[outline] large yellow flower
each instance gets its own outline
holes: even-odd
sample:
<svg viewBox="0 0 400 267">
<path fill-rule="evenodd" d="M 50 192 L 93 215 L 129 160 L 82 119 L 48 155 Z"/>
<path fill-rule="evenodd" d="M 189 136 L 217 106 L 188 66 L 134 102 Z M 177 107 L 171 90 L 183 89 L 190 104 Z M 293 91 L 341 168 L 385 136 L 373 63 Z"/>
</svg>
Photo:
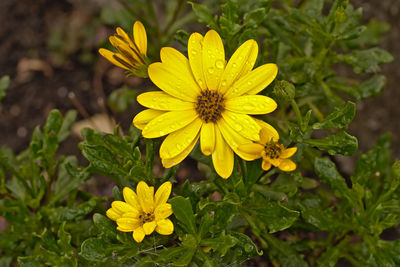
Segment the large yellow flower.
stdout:
<svg viewBox="0 0 400 267">
<path fill-rule="evenodd" d="M 253 118 L 247 114 L 265 114 L 274 111 L 278 105 L 274 100 L 266 96 L 256 94 L 270 84 L 277 75 L 277 66 L 273 64 L 266 64 L 252 70 L 258 54 L 258 46 L 255 40 L 248 40 L 239 47 L 226 64 L 224 47 L 221 38 L 215 30 L 209 30 L 204 37 L 198 33 L 193 33 L 190 37 L 188 43 L 188 59 L 174 48 L 164 47 L 160 53 L 161 61 L 150 65 L 148 71 L 150 79 L 163 91 L 143 93 L 137 97 L 138 102 L 149 109 L 142 111 L 133 120 L 134 125 L 142 131 L 142 135 L 147 138 L 155 138 L 167 135 L 160 148 L 160 155 L 164 167 L 168 168 L 181 162 L 191 151 L 199 138 L 202 154 L 211 155 L 216 172 L 223 178 L 227 178 L 231 175 L 234 164 L 234 152 L 245 160 L 253 160 L 254 156 L 238 151 L 237 147 L 241 144 L 259 140 L 259 132 L 262 126 L 276 132 L 274 128 L 263 121 Z"/>
<path fill-rule="evenodd" d="M 154 230 L 162 235 L 171 235 L 174 229 L 173 223 L 168 218 L 173 213 L 171 205 L 172 204 L 166 203 L 170 195 L 172 186 L 170 182 L 166 182 L 162 184 L 154 195 L 154 187 L 149 187 L 145 182 L 141 181 L 137 186 L 136 193 L 131 189 L 126 186 L 123 190 L 123 195 L 125 202 L 121 201 L 113 201 L 110 209 L 107 210 L 106 215 L 117 223 L 119 231 L 126 232 L 133 232 L 133 237 L 136 242 L 140 242 L 144 239 L 145 235 L 150 235 Z"/>
<path fill-rule="evenodd" d="M 297 152 L 297 147 L 285 148 L 284 145 L 278 142 L 279 136 L 277 132 L 275 134 L 268 129 L 263 128 L 260 132 L 260 141 L 257 143 L 252 143 L 244 144 L 239 146 L 239 151 L 253 155 L 255 159 L 258 158 L 262 158 L 262 169 L 266 171 L 270 169 L 272 165 L 279 168 L 280 170 L 288 172 L 296 169 L 296 164 L 292 160 L 288 159 Z"/>
<path fill-rule="evenodd" d="M 110 43 L 115 47 L 118 52 L 116 53 L 109 50 L 103 48 L 99 49 L 99 53 L 108 60 L 115 65 L 131 72 L 135 75 L 141 77 L 148 77 L 147 70 L 148 60 L 146 56 L 147 50 L 147 37 L 145 29 L 143 25 L 140 21 L 136 21 L 133 26 L 133 39 L 122 29 L 119 26 L 116 30 L 117 33 L 109 38 Z"/>
</svg>

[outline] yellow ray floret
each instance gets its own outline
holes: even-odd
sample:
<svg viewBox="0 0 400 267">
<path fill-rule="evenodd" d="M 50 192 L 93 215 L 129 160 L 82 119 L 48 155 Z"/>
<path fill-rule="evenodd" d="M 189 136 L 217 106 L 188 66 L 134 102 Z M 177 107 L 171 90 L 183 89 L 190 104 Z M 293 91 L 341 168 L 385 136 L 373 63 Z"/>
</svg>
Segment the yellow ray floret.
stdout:
<svg viewBox="0 0 400 267">
<path fill-rule="evenodd" d="M 140 21 L 135 21 L 133 28 L 133 40 L 125 31 L 118 27 L 116 30 L 116 34 L 109 38 L 110 42 L 118 52 L 113 52 L 109 50 L 102 48 L 99 49 L 99 53 L 109 61 L 115 65 L 129 71 L 136 76 L 143 77 L 148 77 L 147 68 L 149 63 L 146 55 L 147 53 L 147 37 L 145 29 L 143 25 Z"/>
<path fill-rule="evenodd" d="M 154 194 L 154 187 L 150 187 L 144 182 L 142 181 L 137 184 L 136 193 L 131 189 L 126 186 L 123 190 L 123 195 L 125 202 L 121 201 L 116 201 L 112 202 L 111 208 L 107 210 L 106 215 L 117 223 L 117 230 L 124 232 L 133 232 L 133 237 L 136 242 L 142 242 L 142 241 L 146 235 L 150 235 L 154 230 L 160 234 L 164 235 L 168 235 L 172 234 L 174 227 L 172 222 L 168 218 L 172 213 L 172 207 L 167 201 L 171 193 L 172 186 L 170 182 L 163 183 Z"/>
<path fill-rule="evenodd" d="M 151 64 L 148 69 L 149 76 L 152 81 L 163 92 L 150 92 L 138 96 L 138 102 L 149 109 L 138 114 L 133 121 L 134 125 L 143 130 L 142 135 L 146 138 L 155 138 L 167 135 L 160 148 L 160 155 L 163 165 L 168 168 L 180 163 L 191 151 L 199 139 L 201 152 L 207 156 L 211 156 L 214 168 L 222 178 L 228 178 L 232 173 L 234 165 L 234 153 L 246 160 L 252 160 L 256 157 L 252 154 L 237 149 L 240 145 L 260 140 L 259 132 L 264 125 L 273 135 L 277 135 L 276 130 L 268 124 L 249 115 L 267 114 L 275 110 L 278 104 L 272 99 L 263 95 L 256 95 L 273 81 L 278 71 L 276 64 L 265 64 L 253 70 L 258 52 L 258 46 L 256 40 L 249 40 L 245 42 L 237 49 L 227 63 L 223 43 L 220 37 L 216 31 L 210 30 L 203 36 L 198 33 L 193 33 L 190 37 L 188 43 L 188 58 L 174 48 L 162 48 L 160 54 L 161 62 Z"/>
<path fill-rule="evenodd" d="M 266 128 L 262 128 L 260 132 L 260 141 L 256 143 L 249 143 L 241 145 L 238 148 L 239 151 L 253 156 L 253 159 L 262 158 L 262 168 L 266 171 L 270 169 L 272 165 L 279 168 L 280 170 L 288 172 L 296 169 L 296 164 L 292 160 L 288 159 L 297 152 L 297 147 L 286 148 L 278 142 L 279 138 L 277 132 L 271 131 L 271 129 Z"/>
</svg>

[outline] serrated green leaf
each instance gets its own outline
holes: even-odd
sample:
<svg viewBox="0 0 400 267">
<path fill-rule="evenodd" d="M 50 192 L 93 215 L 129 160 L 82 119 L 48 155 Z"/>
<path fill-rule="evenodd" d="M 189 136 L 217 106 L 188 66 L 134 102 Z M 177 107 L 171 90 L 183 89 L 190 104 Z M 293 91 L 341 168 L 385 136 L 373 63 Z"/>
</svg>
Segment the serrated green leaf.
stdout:
<svg viewBox="0 0 400 267">
<path fill-rule="evenodd" d="M 93 216 L 93 220 L 94 224 L 98 229 L 102 236 L 104 234 L 108 236 L 115 237 L 117 232 L 115 223 L 114 223 L 109 219 L 103 215 L 98 213 L 95 213 Z"/>
<path fill-rule="evenodd" d="M 185 226 L 187 232 L 190 233 L 195 234 L 196 232 L 195 219 L 190 201 L 189 199 L 181 197 L 182 196 L 178 196 L 169 200 L 169 201 L 172 205 L 173 213 L 176 218 Z"/>
<path fill-rule="evenodd" d="M 58 133 L 58 142 L 61 142 L 65 140 L 70 134 L 70 130 L 72 126 L 76 119 L 78 112 L 75 110 L 69 110 L 65 115 L 63 120 L 62 125 Z"/>
<path fill-rule="evenodd" d="M 97 261 L 99 262 L 103 260 L 107 255 L 107 251 L 105 247 L 104 246 L 104 240 L 97 238 L 89 238 L 82 243 L 81 247 L 81 251 L 79 255 L 90 261 Z"/>
<path fill-rule="evenodd" d="M 350 135 L 343 131 L 339 132 L 320 139 L 307 139 L 303 141 L 306 143 L 312 145 L 322 150 L 326 151 L 331 155 L 341 154 L 347 156 L 353 155 L 357 150 L 358 146 L 358 142 L 356 137 Z"/>
<path fill-rule="evenodd" d="M 331 113 L 322 121 L 317 123 L 314 123 L 312 126 L 313 129 L 322 129 L 335 128 L 342 129 L 347 127 L 349 123 L 354 119 L 355 113 L 356 108 L 354 103 L 352 102 L 347 102 L 343 107 L 337 108 Z"/>
<path fill-rule="evenodd" d="M 381 70 L 379 65 L 388 63 L 393 60 L 393 56 L 388 52 L 382 49 L 378 48 L 372 48 L 365 50 L 355 51 L 348 55 L 342 56 L 345 62 L 353 67 L 354 72 L 358 74 L 363 73 L 375 73 Z"/>
<path fill-rule="evenodd" d="M 112 152 L 105 147 L 100 145 L 88 145 L 81 142 L 80 146 L 83 155 L 90 161 L 91 165 L 95 170 L 104 174 L 118 174 L 125 175 L 125 173 L 120 167 L 119 163 L 115 157 Z"/>
<path fill-rule="evenodd" d="M 390 142 L 391 136 L 388 134 L 381 136 L 375 144 L 373 149 L 365 153 L 361 153 L 357 160 L 354 173 L 351 179 L 353 183 L 358 183 L 362 185 L 367 185 L 372 176 L 379 172 L 380 175 L 384 175 L 387 173 L 388 167 L 390 163 Z"/>
<path fill-rule="evenodd" d="M 362 99 L 363 98 L 367 98 L 378 95 L 382 92 L 386 85 L 386 77 L 382 75 L 374 75 L 369 79 L 361 83 L 358 87 L 358 91 Z"/>
<path fill-rule="evenodd" d="M 268 228 L 270 233 L 281 231 L 290 227 L 299 216 L 300 214 L 298 211 L 292 210 L 282 205 L 278 202 L 268 202 L 263 205 L 263 207 L 255 207 L 251 209 L 251 212 L 263 222 Z"/>
<path fill-rule="evenodd" d="M 188 2 L 192 7 L 192 9 L 194 13 L 198 19 L 198 21 L 206 25 L 209 25 L 212 26 L 210 27 L 215 29 L 217 25 L 216 24 L 213 16 L 210 10 L 206 5 L 194 3 L 195 2 L 188 1 Z"/>
<path fill-rule="evenodd" d="M 330 159 L 325 157 L 326 158 L 316 158 L 314 162 L 314 168 L 317 175 L 321 180 L 321 181 L 329 186 L 333 192 L 334 195 L 340 198 L 344 198 L 348 200 L 355 208 L 361 209 L 357 201 L 357 197 L 350 189 L 347 185 L 344 178 L 340 175 L 334 163 Z"/>
<path fill-rule="evenodd" d="M 223 234 L 215 238 L 211 238 L 203 239 L 199 242 L 201 246 L 211 247 L 214 251 L 219 252 L 219 256 L 220 254 L 222 258 L 225 255 L 229 249 L 236 245 L 239 241 L 238 239 L 230 235 L 225 235 Z"/>
</svg>

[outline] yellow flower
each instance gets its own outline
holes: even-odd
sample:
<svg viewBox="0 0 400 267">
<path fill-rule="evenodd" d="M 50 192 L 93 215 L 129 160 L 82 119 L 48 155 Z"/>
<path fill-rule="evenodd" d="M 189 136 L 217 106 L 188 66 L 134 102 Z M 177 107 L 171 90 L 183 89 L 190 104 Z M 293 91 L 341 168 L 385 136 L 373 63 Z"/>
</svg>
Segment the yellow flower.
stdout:
<svg viewBox="0 0 400 267">
<path fill-rule="evenodd" d="M 149 187 L 145 182 L 141 181 L 137 186 L 136 193 L 131 189 L 126 186 L 123 190 L 123 195 L 125 202 L 121 201 L 113 201 L 110 209 L 107 210 L 106 215 L 117 223 L 117 230 L 124 232 L 133 232 L 133 237 L 136 242 L 141 242 L 146 235 L 150 235 L 154 230 L 162 235 L 168 235 L 172 234 L 174 227 L 173 223 L 167 218 L 173 213 L 171 205 L 172 204 L 166 203 L 170 195 L 172 186 L 170 182 L 166 182 L 162 184 L 154 195 L 154 187 Z"/>
<path fill-rule="evenodd" d="M 274 166 L 279 168 L 280 170 L 288 172 L 296 169 L 296 165 L 293 161 L 288 158 L 297 152 L 297 147 L 287 148 L 285 149 L 284 145 L 278 142 L 279 136 L 277 132 L 274 134 L 268 129 L 262 128 L 260 132 L 260 143 L 250 143 L 239 146 L 239 151 L 253 155 L 255 159 L 263 157 L 262 166 L 263 170 L 267 171 L 271 168 L 271 164 Z"/>
<path fill-rule="evenodd" d="M 109 61 L 115 65 L 131 72 L 135 75 L 141 77 L 148 77 L 147 72 L 148 60 L 146 56 L 147 50 L 147 37 L 145 29 L 143 25 L 140 21 L 136 21 L 133 26 L 133 39 L 122 29 L 118 27 L 114 36 L 109 37 L 110 42 L 115 48 L 119 52 L 115 53 L 109 50 L 103 48 L 99 49 L 99 53 Z"/>
<path fill-rule="evenodd" d="M 161 61 L 150 65 L 148 71 L 150 79 L 163 91 L 143 93 L 137 97 L 138 102 L 144 106 L 149 108 L 137 114 L 133 121 L 134 125 L 142 131 L 142 135 L 147 138 L 155 138 L 167 135 L 160 148 L 160 155 L 164 167 L 169 168 L 179 163 L 188 155 L 200 138 L 200 147 L 203 154 L 212 156 L 212 161 L 216 171 L 222 178 L 227 178 L 232 174 L 234 163 L 234 153 L 246 160 L 254 160 L 253 156 L 237 150 L 238 145 L 252 141 L 259 141 L 259 132 L 262 126 L 276 132 L 274 128 L 268 124 L 252 117 L 247 114 L 265 114 L 274 111 L 278 105 L 273 99 L 262 95 L 256 95 L 273 81 L 277 74 L 277 66 L 273 64 L 266 64 L 252 70 L 258 54 L 258 46 L 255 40 L 248 40 L 239 47 L 228 62 L 226 62 L 224 48 L 221 38 L 215 30 L 209 30 L 204 37 L 198 33 L 193 33 L 190 37 L 188 43 L 188 59 L 174 48 L 164 47 L 160 53 Z"/>
</svg>

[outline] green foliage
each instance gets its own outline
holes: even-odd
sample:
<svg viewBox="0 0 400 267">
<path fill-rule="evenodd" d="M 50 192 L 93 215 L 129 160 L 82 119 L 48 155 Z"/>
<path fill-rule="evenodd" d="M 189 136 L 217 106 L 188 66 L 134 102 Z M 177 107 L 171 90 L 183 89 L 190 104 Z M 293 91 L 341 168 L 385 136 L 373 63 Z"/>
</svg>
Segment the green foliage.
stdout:
<svg viewBox="0 0 400 267">
<path fill-rule="evenodd" d="M 232 177 L 225 180 L 218 176 L 209 157 L 203 156 L 198 145 L 189 154 L 205 177 L 196 183 L 189 174 L 186 181 L 176 181 L 177 167 L 161 169 L 158 156 L 159 140 L 144 140 L 139 129 L 132 126 L 123 134 L 118 125 L 111 135 L 87 128 L 82 130 L 83 139 L 79 144 L 80 151 L 87 160 L 87 167 L 82 166 L 74 156 L 61 155 L 58 149 L 68 137 L 77 114 L 74 110 L 63 115 L 57 110 L 51 111 L 44 126 L 35 128 L 28 149 L 18 154 L 6 147 L 0 148 L 0 214 L 7 222 L 7 229 L 0 232 L 0 266 L 92 266 L 239 266 L 258 256 L 273 266 L 335 266 L 343 262 L 355 266 L 399 266 L 400 241 L 387 241 L 384 234 L 398 228 L 400 221 L 400 161 L 392 161 L 390 153 L 390 135 L 382 135 L 371 150 L 360 154 L 351 178 L 343 174 L 331 155 L 353 156 L 358 150 L 358 139 L 346 132 L 355 115 L 357 101 L 380 94 L 385 85 L 385 78 L 380 72 L 381 65 L 392 61 L 392 55 L 376 46 L 381 43 L 381 35 L 388 30 L 387 25 L 374 20 L 361 26 L 362 12 L 347 1 L 305 0 L 295 7 L 292 1 L 257 1 L 231 0 L 198 2 L 166 1 L 164 20 L 160 23 L 151 1 L 121 0 L 122 10 L 103 9 L 100 15 L 101 22 L 124 27 L 130 34 L 133 19 L 141 19 L 147 30 L 150 57 L 158 58 L 160 48 L 175 40 L 185 48 L 194 20 L 217 31 L 222 36 L 228 59 L 244 40 L 257 39 L 260 51 L 255 67 L 270 62 L 278 64 L 279 72 L 275 82 L 260 93 L 276 99 L 279 107 L 272 117 L 258 116 L 275 127 L 286 147 L 296 146 L 298 150 L 292 159 L 297 165 L 296 171 L 286 172 L 274 168 L 266 172 L 261 168 L 261 159 L 247 162 L 237 157 Z M 172 205 L 174 233 L 165 237 L 155 232 L 138 244 L 129 233 L 118 231 L 116 223 L 105 216 L 111 200 L 124 200 L 122 191 L 125 186 L 134 189 L 141 180 L 156 188 L 167 180 L 173 183 L 172 195 L 168 202 Z M 109 94 L 108 107 L 116 114 L 136 104 L 135 99 L 139 91 L 125 86 Z M 88 180 L 100 177 L 115 184 L 111 197 L 98 197 L 90 193 Z M 0 78 L 0 100 L 4 95 L 10 78 Z M 349 71 L 339 71 L 343 67 Z"/>
<path fill-rule="evenodd" d="M 10 80 L 9 76 L 4 76 L 0 78 L 0 101 L 5 97 L 7 88 L 9 87 Z"/>
</svg>

